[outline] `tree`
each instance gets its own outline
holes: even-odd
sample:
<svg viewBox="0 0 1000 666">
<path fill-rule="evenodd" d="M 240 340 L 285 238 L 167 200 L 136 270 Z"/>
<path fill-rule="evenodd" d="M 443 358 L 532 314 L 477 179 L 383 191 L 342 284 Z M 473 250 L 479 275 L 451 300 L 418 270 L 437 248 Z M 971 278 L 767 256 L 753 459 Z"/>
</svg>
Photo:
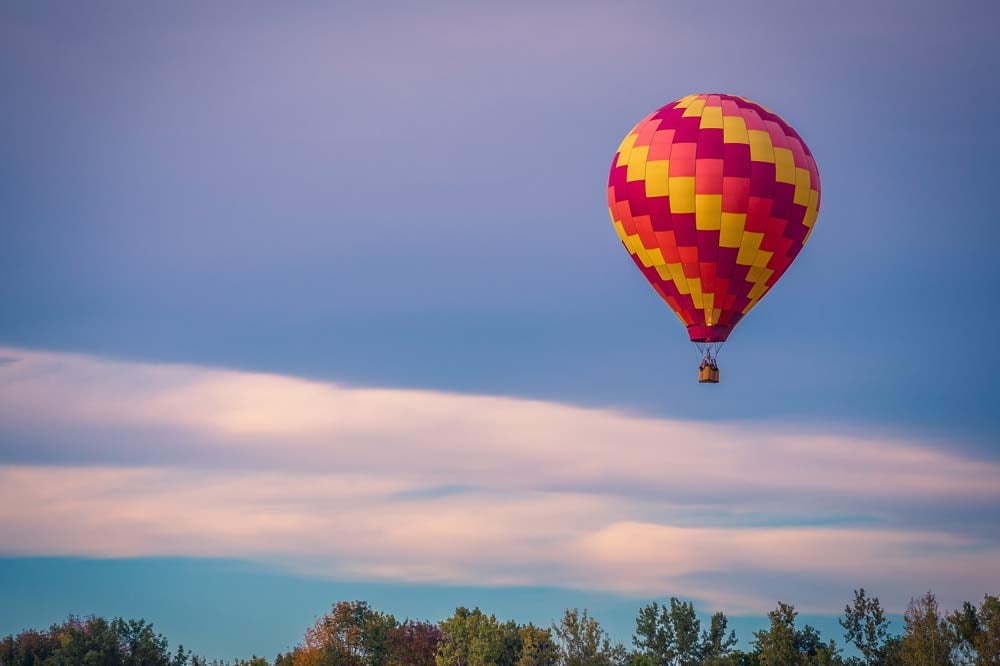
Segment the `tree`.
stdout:
<svg viewBox="0 0 1000 666">
<path fill-rule="evenodd" d="M 795 623 L 797 613 L 792 605 L 779 602 L 778 607 L 768 614 L 770 625 L 768 629 L 755 632 L 754 644 L 757 649 L 759 661 L 762 666 L 825 665 L 843 664 L 839 651 L 833 640 L 823 644 L 819 632 L 808 624 L 801 630 L 796 630 Z"/>
<path fill-rule="evenodd" d="M 681 602 L 675 598 L 671 598 L 669 615 L 673 630 L 677 655 L 675 663 L 679 666 L 696 666 L 702 661 L 701 648 L 701 636 L 700 621 L 697 617 L 692 602 Z"/>
<path fill-rule="evenodd" d="M 712 615 L 709 630 L 702 634 L 701 654 L 704 666 L 713 666 L 734 663 L 730 657 L 734 655 L 734 648 L 738 641 L 734 631 L 730 631 L 727 637 L 728 617 L 722 612 L 717 612 Z"/>
<path fill-rule="evenodd" d="M 980 631 L 979 618 L 976 607 L 968 602 L 964 602 L 963 607 L 948 615 L 947 620 L 956 643 L 955 647 L 964 664 L 974 664 L 976 660 L 976 652 L 975 643 Z"/>
<path fill-rule="evenodd" d="M 303 644 L 294 650 L 292 662 L 295 666 L 384 666 L 388 649 L 386 644 L 389 632 L 398 625 L 394 617 L 371 609 L 367 602 L 362 601 L 348 602 L 344 601 L 336 604 L 331 611 L 320 618 L 306 632 Z"/>
<path fill-rule="evenodd" d="M 883 651 L 887 639 L 889 623 L 877 597 L 867 597 L 864 588 L 854 591 L 854 605 L 845 605 L 844 616 L 838 621 L 845 631 L 845 640 L 855 646 L 862 653 L 865 666 L 872 666 L 883 662 Z"/>
<path fill-rule="evenodd" d="M 899 636 L 893 636 L 888 639 L 883 647 L 879 666 L 904 666 L 902 655 L 902 638 Z"/>
<path fill-rule="evenodd" d="M 512 620 L 499 625 L 500 643 L 500 655 L 497 662 L 498 666 L 516 666 L 522 658 L 523 646 L 523 641 L 520 630 L 520 626 Z"/>
<path fill-rule="evenodd" d="M 39 631 L 31 629 L 22 632 L 16 636 L 7 636 L 0 645 L 0 666 L 32 666 L 45 663 L 49 658 L 59 647 L 59 643 L 53 631 Z M 54 624 L 52 629 L 57 628 Z"/>
<path fill-rule="evenodd" d="M 675 665 L 682 666 L 693 666 L 702 663 L 705 638 L 701 634 L 701 626 L 692 602 L 683 602 L 672 596 L 668 604 L 661 606 L 654 602 L 640 609 L 636 622 L 636 632 L 633 638 L 633 642 L 647 662 L 659 666 Z"/>
<path fill-rule="evenodd" d="M 770 625 L 769 629 L 755 632 L 754 644 L 759 653 L 760 663 L 764 666 L 787 666 L 800 663 L 799 654 L 796 642 L 795 620 L 797 613 L 791 605 L 779 602 L 779 606 L 768 614 Z"/>
<path fill-rule="evenodd" d="M 1000 663 L 1000 597 L 991 595 L 985 595 L 979 610 L 979 624 L 980 630 L 974 642 L 977 653 L 977 665 L 988 665 L 995 666 Z"/>
<path fill-rule="evenodd" d="M 171 660 L 168 656 L 167 640 L 163 635 L 154 633 L 152 625 L 141 619 L 137 620 L 125 620 L 117 617 L 112 623 L 112 629 L 119 637 L 123 652 L 122 665 L 127 666 L 171 666 Z M 187 658 L 182 651 L 179 655 L 182 660 Z"/>
<path fill-rule="evenodd" d="M 636 632 L 633 638 L 633 643 L 643 656 L 647 657 L 650 664 L 657 666 L 664 666 L 672 664 L 677 655 L 675 645 L 676 641 L 668 608 L 653 602 L 641 608 L 636 619 Z"/>
<path fill-rule="evenodd" d="M 438 649 L 443 640 L 443 632 L 435 625 L 430 623 L 408 620 L 390 631 L 387 638 L 387 666 L 434 666 Z"/>
<path fill-rule="evenodd" d="M 621 644 L 612 645 L 609 636 L 596 619 L 590 616 L 587 610 L 567 609 L 558 625 L 553 625 L 552 630 L 556 637 L 559 646 L 562 666 L 617 666 L 626 662 L 627 652 Z"/>
<path fill-rule="evenodd" d="M 530 623 L 520 627 L 519 632 L 521 640 L 521 655 L 516 666 L 558 666 L 560 656 L 558 647 L 554 641 L 550 630 L 537 627 Z"/>
<path fill-rule="evenodd" d="M 929 592 L 917 601 L 912 598 L 904 615 L 906 630 L 901 642 L 900 649 L 903 664 L 910 666 L 949 666 L 951 652 L 958 642 L 945 619 L 941 617 L 937 601 L 933 593 Z"/>
<path fill-rule="evenodd" d="M 984 599 L 979 609 L 969 602 L 964 602 L 963 607 L 947 617 L 951 632 L 960 653 L 967 663 L 977 666 L 984 665 L 994 666 L 1000 663 L 1000 598 L 990 595 L 984 595 Z"/>
<path fill-rule="evenodd" d="M 840 651 L 832 640 L 827 643 L 823 642 L 819 632 L 807 624 L 802 630 L 796 632 L 796 645 L 801 663 L 819 666 L 824 666 L 843 663 L 840 657 Z"/>
<path fill-rule="evenodd" d="M 436 657 L 436 663 L 440 666 L 483 666 L 499 664 L 504 650 L 503 631 L 494 615 L 487 616 L 478 607 L 471 611 L 464 607 L 458 607 L 453 615 L 440 623 L 443 639 Z"/>
</svg>

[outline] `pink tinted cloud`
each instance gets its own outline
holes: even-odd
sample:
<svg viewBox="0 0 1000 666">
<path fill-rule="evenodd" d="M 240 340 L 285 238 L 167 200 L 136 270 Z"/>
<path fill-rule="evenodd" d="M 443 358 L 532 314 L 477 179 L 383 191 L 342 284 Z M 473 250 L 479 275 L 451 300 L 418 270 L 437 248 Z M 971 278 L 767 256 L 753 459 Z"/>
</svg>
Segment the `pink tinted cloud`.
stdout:
<svg viewBox="0 0 1000 666">
<path fill-rule="evenodd" d="M 722 607 L 759 611 L 774 603 L 751 579 L 761 572 L 787 572 L 848 587 L 875 576 L 900 600 L 941 580 L 969 598 L 1000 583 L 991 564 L 1000 554 L 992 526 L 981 534 L 953 521 L 1000 500 L 1000 466 L 910 441 L 791 431 L 780 426 L 722 425 L 661 419 L 539 401 L 412 390 L 358 388 L 297 378 L 199 367 L 117 362 L 87 356 L 5 349 L 0 367 L 0 433 L 5 441 L 31 436 L 38 459 L 0 467 L 0 531 L 7 535 L 0 548 L 6 554 L 72 554 L 105 557 L 160 555 L 224 556 L 258 559 L 325 576 L 493 585 L 554 585 L 611 590 L 629 594 L 668 593 L 697 596 Z M 912 514 L 929 505 L 948 508 L 949 519 L 923 523 Z M 707 588 L 695 580 L 708 575 L 736 577 L 725 589 Z"/>
</svg>

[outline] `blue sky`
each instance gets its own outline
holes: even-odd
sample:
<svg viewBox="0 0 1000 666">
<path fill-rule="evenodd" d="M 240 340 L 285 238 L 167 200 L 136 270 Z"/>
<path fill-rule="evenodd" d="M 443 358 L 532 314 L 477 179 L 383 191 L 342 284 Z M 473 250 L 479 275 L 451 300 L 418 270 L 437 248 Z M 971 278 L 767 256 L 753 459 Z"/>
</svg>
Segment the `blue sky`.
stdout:
<svg viewBox="0 0 1000 666">
<path fill-rule="evenodd" d="M 993 181 L 1000 168 L 1000 126 L 991 121 L 1000 99 L 992 4 L 841 3 L 822 7 L 791 3 L 539 3 L 499 6 L 342 3 L 88 4 L 33 2 L 0 7 L 0 81 L 7 99 L 0 124 L 0 347 L 0 471 L 12 483 L 64 489 L 58 497 L 14 498 L 0 524 L 34 536 L 0 539 L 1 568 L 78 566 L 72 558 L 147 557 L 148 585 L 158 586 L 159 557 L 206 558 L 218 577 L 238 576 L 233 560 L 267 565 L 291 578 L 420 587 L 431 618 L 452 585 L 536 586 L 569 605 L 574 594 L 615 594 L 631 603 L 643 588 L 753 615 L 782 597 L 816 612 L 836 612 L 860 583 L 892 600 L 894 610 L 931 585 L 976 597 L 1000 581 L 974 558 L 1000 548 L 997 469 L 1000 464 L 995 297 L 999 284 Z M 680 325 L 633 268 L 607 217 L 604 180 L 616 145 L 637 120 L 660 105 L 697 90 L 745 94 L 779 112 L 803 135 L 820 165 L 824 203 L 811 241 L 776 289 L 738 326 L 721 357 L 723 384 L 706 388 L 693 382 L 697 357 Z M 404 555 L 402 533 L 370 535 L 386 555 L 375 569 L 362 567 L 363 554 L 305 538 L 309 526 L 334 514 L 291 491 L 312 472 L 468 545 L 466 558 Z M 472 536 L 462 507 L 494 512 L 497 527 L 540 513 L 539 526 L 559 531 L 552 549 L 581 548 L 600 565 L 571 568 L 551 550 L 522 546 L 490 559 L 490 535 Z M 710 573 L 691 568 L 689 553 L 783 542 L 777 526 L 808 552 L 863 541 L 869 558 L 823 575 L 769 551 L 714 560 Z M 279 519 L 305 526 L 280 553 L 212 524 L 241 525 L 234 507 L 257 474 L 269 497 L 247 500 L 266 515 L 275 501 L 297 507 Z M 91 536 L 74 534 L 62 503 L 127 510 L 148 531 L 132 542 L 95 522 Z M 164 528 L 200 500 L 201 483 L 218 511 L 184 533 Z M 90 609 L 49 587 L 35 624 Z M 670 561 L 633 561 L 620 551 L 628 540 L 677 549 Z M 891 552 L 913 564 L 899 579 L 880 573 L 877 560 Z M 359 509 L 338 514 L 341 537 L 375 516 Z M 143 473 L 178 491 L 179 503 L 148 491 Z M 155 604 L 142 614 L 170 625 L 178 608 Z M 83 482 L 89 475 L 122 490 L 117 500 Z M 619 585 L 611 574 L 626 563 L 638 576 Z M 232 631 L 219 656 L 240 651 L 239 633 Z M 19 630 L 18 618 L 3 616 L 0 633 Z M 517 464 L 539 470 L 522 481 Z"/>
</svg>

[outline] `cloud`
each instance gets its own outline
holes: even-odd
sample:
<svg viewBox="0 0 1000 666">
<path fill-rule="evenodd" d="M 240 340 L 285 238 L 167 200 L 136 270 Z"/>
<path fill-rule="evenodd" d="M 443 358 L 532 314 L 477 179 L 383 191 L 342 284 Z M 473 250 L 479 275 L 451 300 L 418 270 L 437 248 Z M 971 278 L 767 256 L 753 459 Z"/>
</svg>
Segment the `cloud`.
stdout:
<svg viewBox="0 0 1000 666">
<path fill-rule="evenodd" d="M 851 586 L 877 580 L 886 599 L 902 605 L 910 594 L 947 582 L 945 593 L 971 598 L 1000 584 L 991 562 L 1000 557 L 997 519 L 989 509 L 1000 499 L 1000 466 L 911 440 L 795 430 L 781 425 L 729 425 L 656 419 L 615 411 L 512 398 L 369 388 L 204 367 L 123 362 L 70 354 L 0 349 L 0 407 L 0 531 L 10 536 L 0 546 L 2 554 L 69 554 L 102 557 L 180 555 L 254 558 L 322 576 L 464 584 L 553 585 L 637 594 L 681 594 L 734 610 L 759 611 L 772 605 L 781 585 L 761 589 L 761 577 L 807 578 L 839 593 L 805 595 L 808 608 L 833 610 Z"/>
</svg>

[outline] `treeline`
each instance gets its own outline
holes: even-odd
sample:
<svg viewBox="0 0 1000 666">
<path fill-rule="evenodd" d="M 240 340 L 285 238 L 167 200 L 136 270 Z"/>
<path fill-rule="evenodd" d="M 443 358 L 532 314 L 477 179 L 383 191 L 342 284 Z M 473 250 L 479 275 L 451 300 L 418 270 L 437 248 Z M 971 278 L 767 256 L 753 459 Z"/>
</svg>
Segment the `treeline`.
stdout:
<svg viewBox="0 0 1000 666">
<path fill-rule="evenodd" d="M 1000 666 L 1000 598 L 988 594 L 978 607 L 968 602 L 950 614 L 942 612 L 933 593 L 911 601 L 904 616 L 905 626 L 902 635 L 889 635 L 889 622 L 877 597 L 868 597 L 863 589 L 857 590 L 840 619 L 844 640 L 862 656 L 843 657 L 843 649 L 809 625 L 799 627 L 795 607 L 781 602 L 768 616 L 770 625 L 754 634 L 749 651 L 736 649 L 737 639 L 724 613 L 714 613 L 704 629 L 692 603 L 672 598 L 665 604 L 653 603 L 639 609 L 631 648 L 616 642 L 587 610 L 567 609 L 560 620 L 549 627 L 500 620 L 477 609 L 457 608 L 452 616 L 436 624 L 408 619 L 402 622 L 362 601 L 340 602 L 308 628 L 301 643 L 287 654 L 278 654 L 273 661 L 255 656 L 230 662 L 206 661 L 180 646 L 171 653 L 167 639 L 142 620 L 74 618 L 43 631 L 27 630 L 0 640 L 0 666 L 577 666 L 897 666 Z"/>
</svg>

